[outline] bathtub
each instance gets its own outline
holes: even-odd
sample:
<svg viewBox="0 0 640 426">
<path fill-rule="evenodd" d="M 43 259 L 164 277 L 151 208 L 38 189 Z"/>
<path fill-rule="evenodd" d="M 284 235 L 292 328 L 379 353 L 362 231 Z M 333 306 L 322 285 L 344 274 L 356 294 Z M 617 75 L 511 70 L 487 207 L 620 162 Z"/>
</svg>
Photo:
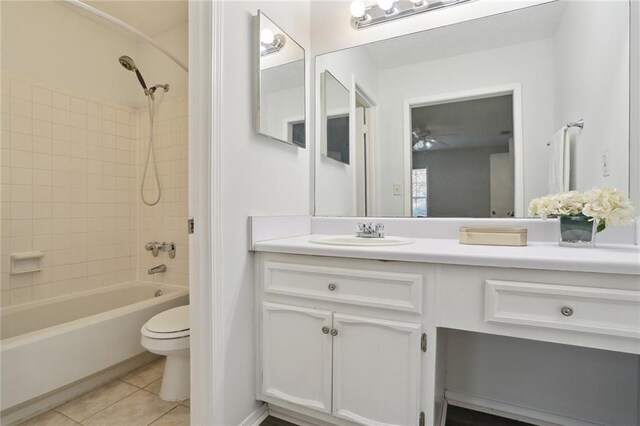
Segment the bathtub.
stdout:
<svg viewBox="0 0 640 426">
<path fill-rule="evenodd" d="M 152 283 L 132 282 L 55 298 L 2 309 L 0 313 L 1 405 L 2 412 L 78 381 L 145 352 L 140 343 L 140 327 L 155 314 L 173 307 L 188 304 L 188 288 Z M 159 289 L 163 295 L 155 296 Z"/>
</svg>

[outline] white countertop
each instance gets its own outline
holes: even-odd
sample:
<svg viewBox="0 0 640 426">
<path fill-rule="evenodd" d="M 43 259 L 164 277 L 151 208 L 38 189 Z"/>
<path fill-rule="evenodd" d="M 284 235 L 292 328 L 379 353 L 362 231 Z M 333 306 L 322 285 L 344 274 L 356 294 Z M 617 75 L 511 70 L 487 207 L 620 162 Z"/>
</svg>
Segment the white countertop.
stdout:
<svg viewBox="0 0 640 426">
<path fill-rule="evenodd" d="M 446 264 L 551 270 L 566 271 L 640 275 L 640 245 L 596 244 L 596 248 L 581 248 L 559 247 L 557 243 L 539 242 L 529 242 L 528 246 L 520 247 L 461 245 L 457 239 L 438 239 L 414 238 L 415 243 L 409 245 L 369 247 L 353 246 L 338 246 L 310 243 L 310 239 L 325 236 L 317 234 L 255 242 L 254 251 L 323 256 Z"/>
</svg>

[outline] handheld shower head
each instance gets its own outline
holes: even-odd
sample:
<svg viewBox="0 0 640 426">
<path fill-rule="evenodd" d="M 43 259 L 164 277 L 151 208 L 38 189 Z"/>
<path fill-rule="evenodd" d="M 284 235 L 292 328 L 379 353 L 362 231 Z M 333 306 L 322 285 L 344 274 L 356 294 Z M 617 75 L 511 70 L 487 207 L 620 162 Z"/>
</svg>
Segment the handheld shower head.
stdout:
<svg viewBox="0 0 640 426">
<path fill-rule="evenodd" d="M 136 66 L 135 63 L 131 57 L 124 55 L 119 58 L 119 62 L 126 70 L 135 72 L 137 78 L 139 82 L 144 90 L 145 94 L 148 94 L 147 86 L 140 72 Z"/>
<path fill-rule="evenodd" d="M 128 56 L 124 55 L 120 57 L 119 58 L 119 62 L 123 67 L 129 71 L 133 71 L 137 70 L 137 68 L 132 58 Z"/>
</svg>

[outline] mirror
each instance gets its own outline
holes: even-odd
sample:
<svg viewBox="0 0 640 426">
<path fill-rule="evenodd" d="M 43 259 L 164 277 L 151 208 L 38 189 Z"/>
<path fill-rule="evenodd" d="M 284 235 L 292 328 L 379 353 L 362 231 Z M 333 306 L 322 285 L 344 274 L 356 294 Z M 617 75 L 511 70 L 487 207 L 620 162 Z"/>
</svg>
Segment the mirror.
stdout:
<svg viewBox="0 0 640 426">
<path fill-rule="evenodd" d="M 306 147 L 305 96 L 305 50 L 260 11 L 258 11 L 256 37 L 258 64 L 257 89 L 256 94 L 256 124 L 258 133 L 276 140 L 301 147 Z"/>
<path fill-rule="evenodd" d="M 325 70 L 322 74 L 322 155 L 345 164 L 350 164 L 350 140 L 349 113 L 350 97 L 348 89 L 337 80 L 329 71 Z"/>
<path fill-rule="evenodd" d="M 348 82 L 353 91 L 349 106 L 352 125 L 351 161 L 340 171 L 324 159 L 320 148 L 316 154 L 315 215 L 437 217 L 526 217 L 529 200 L 549 193 L 558 182 L 550 182 L 549 175 L 562 176 L 560 184 L 581 191 L 597 186 L 612 186 L 628 194 L 630 169 L 639 165 L 630 163 L 629 120 L 629 65 L 630 15 L 628 2 L 597 2 L 560 0 L 316 56 L 316 77 L 328 68 L 339 81 Z M 557 135 L 563 135 L 570 152 L 561 159 L 551 156 Z"/>
</svg>

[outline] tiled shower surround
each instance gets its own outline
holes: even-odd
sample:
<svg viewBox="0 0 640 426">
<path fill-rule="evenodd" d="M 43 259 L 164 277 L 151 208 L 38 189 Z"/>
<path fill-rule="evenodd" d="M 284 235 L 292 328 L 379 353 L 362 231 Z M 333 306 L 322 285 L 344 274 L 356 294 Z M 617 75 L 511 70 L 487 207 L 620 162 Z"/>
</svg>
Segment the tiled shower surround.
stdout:
<svg viewBox="0 0 640 426">
<path fill-rule="evenodd" d="M 188 278 L 186 238 L 187 190 L 186 123 L 186 101 L 162 104 L 156 129 L 159 166 L 164 194 L 159 206 L 142 209 L 138 191 L 148 124 L 146 112 L 84 98 L 40 82 L 33 82 L 5 73 L 2 77 L 2 160 L 1 215 L 2 255 L 1 274 L 3 307 L 135 280 L 149 280 L 145 265 L 165 263 L 169 270 L 160 280 L 186 285 Z M 34 250 L 44 251 L 43 268 L 40 272 L 13 275 L 9 274 L 9 254 Z M 156 259 L 140 248 L 145 241 L 174 238 L 179 247 L 176 258 L 172 260 L 164 252 Z"/>
</svg>

